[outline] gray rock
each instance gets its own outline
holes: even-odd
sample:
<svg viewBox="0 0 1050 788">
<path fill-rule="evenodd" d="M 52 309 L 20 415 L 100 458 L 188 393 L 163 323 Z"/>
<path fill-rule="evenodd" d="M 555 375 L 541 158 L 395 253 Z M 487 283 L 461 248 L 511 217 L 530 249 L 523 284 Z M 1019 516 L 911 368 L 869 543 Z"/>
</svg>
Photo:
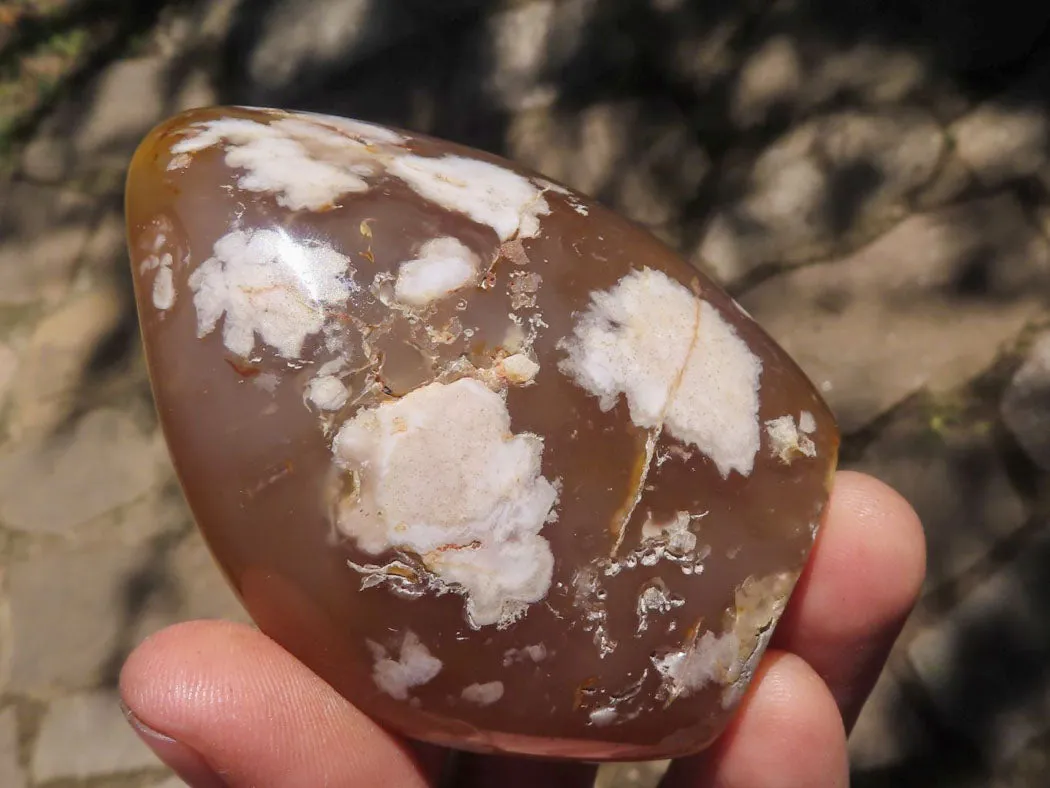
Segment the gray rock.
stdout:
<svg viewBox="0 0 1050 788">
<path fill-rule="evenodd" d="M 19 361 L 18 356 L 14 349 L 5 343 L 0 343 L 0 412 L 2 412 L 7 400 L 7 397 L 16 373 Z"/>
<path fill-rule="evenodd" d="M 880 112 L 842 111 L 804 123 L 773 143 L 754 163 L 740 197 L 714 214 L 696 253 L 696 262 L 726 284 L 734 284 L 759 265 L 779 265 L 818 259 L 872 237 L 873 233 L 900 218 L 909 202 L 936 175 L 944 148 L 944 136 L 932 117 L 922 112 L 893 110 Z"/>
<path fill-rule="evenodd" d="M 600 767 L 596 778 L 594 788 L 656 788 L 667 769 L 670 761 L 656 761 L 652 762 L 607 764 Z"/>
<path fill-rule="evenodd" d="M 731 108 L 733 122 L 740 127 L 758 126 L 768 121 L 774 112 L 785 105 L 796 106 L 800 100 L 800 94 L 805 83 L 804 68 L 797 40 L 790 35 L 775 35 L 762 43 L 745 61 L 734 86 Z"/>
<path fill-rule="evenodd" d="M 119 268 L 122 275 L 129 265 L 126 243 L 126 228 L 122 202 L 113 202 L 107 206 L 85 248 L 81 265 L 79 271 L 82 276 L 91 278 L 92 282 L 108 282 L 114 279 L 113 273 Z"/>
<path fill-rule="evenodd" d="M 891 485 L 912 504 L 924 526 L 928 548 L 926 588 L 933 589 L 965 572 L 985 557 L 998 542 L 1017 531 L 1025 523 L 1028 515 L 1024 502 L 1012 484 L 1007 469 L 996 447 L 991 415 L 963 409 L 954 411 L 927 398 L 912 402 L 893 413 L 889 423 L 881 424 L 876 438 L 855 459 L 843 463 L 843 467 L 866 472 Z"/>
<path fill-rule="evenodd" d="M 816 41 L 791 29 L 789 20 L 770 18 L 780 31 L 787 22 L 789 30 L 782 32 L 760 32 L 763 42 L 747 55 L 733 86 L 731 116 L 736 126 L 746 128 L 762 125 L 775 119 L 778 113 L 800 118 L 847 95 L 859 106 L 874 107 L 905 101 L 928 83 L 930 75 L 920 56 L 913 52 L 876 43 L 850 41 L 846 46 L 832 40 Z"/>
<path fill-rule="evenodd" d="M 1050 120 L 1045 107 L 1029 103 L 1020 105 L 1004 102 L 990 102 L 979 107 L 952 125 L 949 131 L 954 140 L 957 154 L 985 186 L 996 187 L 1015 179 L 1044 173 L 1050 178 L 1050 169 L 1047 165 L 1047 156 L 1050 149 Z"/>
<path fill-rule="evenodd" d="M 846 432 L 854 431 L 919 389 L 953 390 L 987 368 L 997 356 L 1044 307 L 1040 294 L 1046 292 L 1050 263 L 1046 242 L 1026 219 L 1017 202 L 1004 195 L 911 217 L 860 251 L 833 262 L 809 266 L 775 276 L 742 296 L 740 301 L 794 357 L 823 390 Z"/>
<path fill-rule="evenodd" d="M 13 657 L 13 634 L 11 618 L 11 609 L 7 591 L 7 584 L 6 569 L 0 565 L 0 697 L 4 696 L 10 680 Z"/>
<path fill-rule="evenodd" d="M 114 661 L 122 657 L 131 637 L 127 631 L 137 623 L 129 618 L 129 612 L 146 603 L 145 592 L 136 585 L 136 579 L 145 583 L 144 589 L 161 581 L 160 577 L 141 574 L 144 567 L 149 567 L 150 552 L 119 546 L 105 546 L 63 551 L 14 562 L 8 571 L 12 614 L 12 636 L 13 658 L 10 687 L 15 692 L 42 696 L 56 690 L 92 687 L 114 670 Z"/>
<path fill-rule="evenodd" d="M 370 23 L 375 4 L 369 0 L 350 0 L 339 2 L 318 2 L 305 6 L 292 3 L 278 3 L 267 15 L 262 25 L 263 29 L 250 58 L 250 74 L 257 82 L 270 89 L 287 86 L 308 69 L 342 60 L 358 49 L 374 50 L 383 38 Z"/>
<path fill-rule="evenodd" d="M 19 743 L 16 716 L 13 708 L 7 708 L 0 712 L 0 786 L 7 788 L 23 788 L 26 784 L 25 775 L 19 760 Z"/>
<path fill-rule="evenodd" d="M 754 50 L 740 53 L 738 43 L 746 33 L 744 28 L 755 23 L 755 19 L 774 4 L 776 0 L 744 0 L 718 5 L 716 16 L 699 24 L 691 12 L 697 6 L 684 0 L 652 0 L 647 4 L 657 13 L 658 27 L 645 30 L 661 37 L 663 46 L 662 59 L 676 83 L 692 85 L 698 95 L 702 95 L 713 87 L 731 79 L 735 71 L 743 68 L 741 60 Z M 608 36 L 609 58 L 616 57 L 618 49 L 621 59 L 632 54 L 632 37 L 635 41 L 643 31 L 627 30 L 627 25 L 636 22 L 637 16 L 631 14 L 637 4 L 619 3 L 624 19 L 615 21 L 617 30 L 623 37 Z M 701 125 L 720 124 L 725 120 L 716 113 L 713 118 L 702 110 L 696 119 Z"/>
<path fill-rule="evenodd" d="M 304 5 L 287 1 L 274 3 L 259 22 L 259 31 L 248 56 L 249 76 L 255 90 L 261 90 L 273 95 L 313 80 L 319 72 L 341 71 L 353 64 L 390 48 L 414 34 L 478 4 L 478 0 L 452 0 L 438 4 L 415 4 L 413 9 L 398 8 L 375 0 L 325 0 Z"/>
<path fill-rule="evenodd" d="M 114 288 L 99 288 L 75 296 L 41 321 L 33 331 L 24 353 L 24 358 L 13 385 L 13 408 L 9 426 L 11 437 L 16 439 L 51 432 L 67 418 L 75 403 L 79 385 L 98 347 L 116 330 L 122 318 L 123 304 Z"/>
<path fill-rule="evenodd" d="M 1014 759 L 1030 741 L 1047 730 L 1050 719 L 1050 677 L 1046 671 L 1050 660 L 1050 621 L 1045 614 L 1050 601 L 1050 589 L 1046 582 L 1046 568 L 1050 563 L 1050 528 L 1044 528 L 1018 555 L 970 593 L 950 613 L 917 636 L 906 651 L 911 664 L 941 718 L 942 724 L 968 738 L 989 763 L 1000 766 Z"/>
<path fill-rule="evenodd" d="M 13 529 L 35 533 L 56 533 L 66 531 L 138 498 L 152 488 L 160 476 L 162 451 L 155 438 L 143 433 L 126 414 L 113 410 L 103 409 L 87 413 L 67 432 L 19 443 L 0 454 L 0 520 Z"/>
<path fill-rule="evenodd" d="M 91 544 L 116 543 L 130 545 L 137 545 L 159 537 L 170 538 L 186 532 L 192 527 L 193 519 L 183 496 L 176 483 L 173 469 L 165 463 L 162 473 L 165 483 L 140 499 L 114 513 L 112 518 L 100 518 L 91 525 L 77 529 L 76 538 L 69 541 L 86 545 Z"/>
<path fill-rule="evenodd" d="M 92 102 L 83 115 L 71 140 L 77 156 L 93 158 L 92 166 L 99 167 L 101 158 L 108 164 L 122 170 L 127 164 L 127 155 L 138 143 L 143 135 L 164 115 L 165 79 L 166 61 L 156 57 L 143 57 L 114 62 L 104 71 L 94 87 Z"/>
<path fill-rule="evenodd" d="M 21 165 L 24 174 L 34 181 L 56 183 L 75 180 L 88 185 L 101 185 L 104 190 L 119 188 L 119 174 L 125 169 L 131 154 L 144 134 L 161 119 L 165 111 L 164 98 L 168 90 L 165 81 L 169 63 L 161 57 L 151 56 L 116 62 L 102 72 L 93 84 L 64 101 L 42 125 L 40 133 L 24 148 Z"/>
<path fill-rule="evenodd" d="M 0 192 L 0 306 L 29 304 L 40 300 L 57 301 L 67 291 L 72 273 L 77 264 L 94 224 L 94 204 L 89 198 L 76 192 L 21 182 L 17 182 Z"/>
<path fill-rule="evenodd" d="M 180 539 L 170 532 L 142 545 L 102 544 L 50 552 L 15 562 L 10 569 L 12 667 L 10 685 L 12 690 L 40 697 L 56 690 L 85 688 L 113 678 L 125 655 L 144 638 L 174 623 L 194 619 L 227 619 L 249 624 L 250 620 L 226 581 L 199 534 L 195 531 Z"/>
<path fill-rule="evenodd" d="M 932 745 L 925 724 L 906 697 L 900 682 L 892 671 L 887 668 L 880 676 L 851 732 L 848 743 L 851 768 L 858 771 L 877 771 L 905 763 L 916 754 L 929 751 Z"/>
<path fill-rule="evenodd" d="M 532 0 L 531 2 L 503 3 L 505 7 L 492 14 L 485 22 L 479 36 L 490 52 L 492 61 L 484 82 L 486 92 L 504 109 L 515 113 L 550 105 L 560 96 L 559 74 L 563 75 L 567 64 L 578 55 L 589 24 L 602 5 L 594 0 Z"/>
<path fill-rule="evenodd" d="M 1001 765 L 996 771 L 987 787 L 991 788 L 1032 788 L 1032 786 L 1041 786 L 1050 785 L 1050 737 L 1045 733 L 1030 741 L 1009 763 Z"/>
<path fill-rule="evenodd" d="M 543 109 L 517 115 L 508 132 L 508 151 L 513 158 L 586 194 L 598 197 L 608 206 L 653 229 L 677 225 L 683 206 L 696 191 L 708 171 L 709 161 L 704 151 L 696 143 L 684 117 L 670 105 L 654 101 L 632 100 L 594 104 L 578 112 L 564 113 Z"/>
<path fill-rule="evenodd" d="M 1014 376 L 1004 394 L 1001 406 L 1003 420 L 1015 438 L 1032 460 L 1044 470 L 1050 471 L 1050 333 L 1040 335 L 1031 348 L 1024 363 Z"/>
<path fill-rule="evenodd" d="M 61 779 L 88 779 L 153 768 L 164 768 L 144 743 L 140 741 L 125 720 L 116 692 L 100 691 L 71 696 L 54 701 L 45 713 L 32 755 L 32 773 L 37 782 Z"/>
</svg>

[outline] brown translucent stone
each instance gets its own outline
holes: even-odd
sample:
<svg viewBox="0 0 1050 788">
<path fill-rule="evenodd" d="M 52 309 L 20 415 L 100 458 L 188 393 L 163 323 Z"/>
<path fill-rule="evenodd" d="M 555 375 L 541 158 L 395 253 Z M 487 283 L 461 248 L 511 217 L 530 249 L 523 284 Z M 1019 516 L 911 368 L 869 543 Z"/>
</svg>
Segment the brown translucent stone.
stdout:
<svg viewBox="0 0 1050 788">
<path fill-rule="evenodd" d="M 808 555 L 824 509 L 839 440 L 829 409 L 795 364 L 726 294 L 643 230 L 586 198 L 493 156 L 429 138 L 332 117 L 225 107 L 193 111 L 166 122 L 148 136 L 133 159 L 127 190 L 129 240 L 140 314 L 157 405 L 185 494 L 216 558 L 258 625 L 371 717 L 407 736 L 464 749 L 596 760 L 671 757 L 698 751 L 718 736 L 736 707 Z"/>
</svg>

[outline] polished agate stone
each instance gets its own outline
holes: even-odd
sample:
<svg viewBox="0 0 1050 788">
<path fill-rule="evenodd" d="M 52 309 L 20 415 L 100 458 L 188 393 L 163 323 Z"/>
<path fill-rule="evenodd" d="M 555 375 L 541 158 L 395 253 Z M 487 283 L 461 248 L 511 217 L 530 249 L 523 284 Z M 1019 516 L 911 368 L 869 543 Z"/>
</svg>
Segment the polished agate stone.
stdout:
<svg viewBox="0 0 1050 788">
<path fill-rule="evenodd" d="M 137 298 L 156 402 L 182 487 L 215 557 L 258 625 L 373 719 L 409 737 L 469 750 L 594 760 L 672 757 L 700 750 L 718 736 L 737 707 L 802 569 L 820 524 L 839 442 L 834 417 L 797 366 L 730 297 L 648 233 L 584 196 L 491 155 L 415 134 L 335 117 L 262 109 L 224 108 L 190 111 L 155 128 L 135 155 L 127 186 L 127 219 Z"/>
</svg>

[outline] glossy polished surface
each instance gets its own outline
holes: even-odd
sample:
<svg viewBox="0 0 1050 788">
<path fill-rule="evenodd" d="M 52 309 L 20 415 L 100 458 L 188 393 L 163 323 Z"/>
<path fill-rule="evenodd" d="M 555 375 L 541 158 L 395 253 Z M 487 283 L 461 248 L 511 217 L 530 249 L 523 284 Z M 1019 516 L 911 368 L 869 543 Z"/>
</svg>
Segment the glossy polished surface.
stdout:
<svg viewBox="0 0 1050 788">
<path fill-rule="evenodd" d="M 139 307 L 157 405 L 185 493 L 213 551 L 256 623 L 365 712 L 405 735 L 466 749 L 603 760 L 673 757 L 703 748 L 723 729 L 744 691 L 807 557 L 824 508 L 839 441 L 833 417 L 796 365 L 729 297 L 645 231 L 580 195 L 495 157 L 432 139 L 339 118 L 269 110 L 222 108 L 188 112 L 153 130 L 134 157 L 127 190 L 129 238 Z"/>
</svg>

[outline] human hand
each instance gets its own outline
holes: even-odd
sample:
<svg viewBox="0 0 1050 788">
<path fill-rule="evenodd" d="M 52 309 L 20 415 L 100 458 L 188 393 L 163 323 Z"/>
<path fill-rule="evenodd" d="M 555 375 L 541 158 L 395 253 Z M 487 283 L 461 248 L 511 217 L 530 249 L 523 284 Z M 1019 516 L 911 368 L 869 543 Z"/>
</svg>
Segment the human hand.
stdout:
<svg viewBox="0 0 1050 788">
<path fill-rule="evenodd" d="M 462 754 L 405 741 L 381 729 L 265 635 L 242 625 L 202 621 L 170 627 L 147 640 L 128 658 L 121 676 L 121 691 L 130 721 L 152 750 L 194 788 L 320 788 L 419 788 L 436 785 L 440 777 L 456 788 L 512 788 L 539 785 L 549 788 L 584 788 L 593 782 L 595 766 Z M 925 569 L 925 545 L 921 525 L 909 505 L 887 486 L 862 474 L 839 472 L 826 522 L 770 647 L 735 718 L 723 736 L 703 753 L 673 763 L 660 788 L 837 788 L 848 784 L 847 737 L 919 592 Z"/>
</svg>

